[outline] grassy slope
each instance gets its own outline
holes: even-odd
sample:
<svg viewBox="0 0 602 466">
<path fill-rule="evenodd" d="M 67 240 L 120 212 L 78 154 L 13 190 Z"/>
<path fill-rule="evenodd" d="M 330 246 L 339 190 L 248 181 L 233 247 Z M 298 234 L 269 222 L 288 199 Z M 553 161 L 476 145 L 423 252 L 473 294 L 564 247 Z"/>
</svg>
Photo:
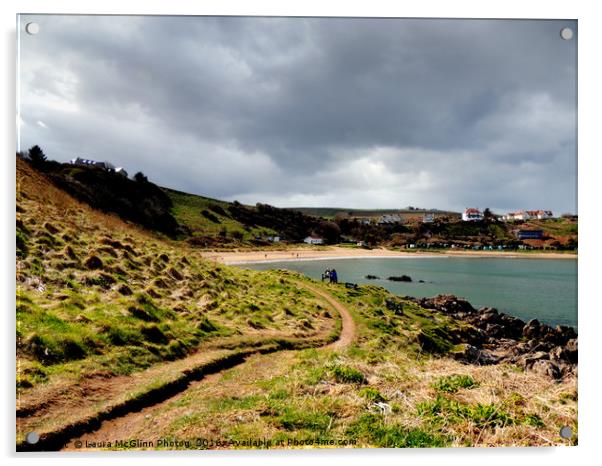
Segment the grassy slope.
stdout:
<svg viewBox="0 0 602 466">
<path fill-rule="evenodd" d="M 332 330 L 333 320 L 316 297 L 296 285 L 304 277 L 288 272 L 255 272 L 211 264 L 183 243 L 167 241 L 75 202 L 18 160 L 18 277 L 17 318 L 18 390 L 24 400 L 55 386 L 73 387 L 67 392 L 77 402 L 79 384 L 88 379 L 112 380 L 149 369 L 166 367 L 207 345 L 233 344 L 244 347 L 254 340 L 283 337 L 307 337 Z M 265 436 L 275 439 L 346 438 L 365 446 L 516 445 L 563 444 L 556 433 L 565 424 L 576 430 L 576 379 L 556 383 L 544 377 L 507 366 L 474 367 L 460 364 L 445 355 L 454 348 L 444 336 L 459 325 L 446 317 L 404 301 L 404 315 L 397 315 L 382 305 L 389 292 L 368 285 L 357 290 L 327 288 L 354 313 L 359 333 L 356 344 L 346 351 L 310 350 L 259 356 L 250 363 L 225 371 L 219 379 L 209 380 L 156 407 L 153 424 L 145 421 L 128 430 L 128 435 L 158 434 L 185 438 L 208 435 L 237 439 Z M 423 353 L 417 342 L 418 334 L 428 335 L 441 355 Z M 392 411 L 379 414 L 373 403 L 386 400 Z M 97 270 L 85 266 L 93 255 L 102 261 Z M 444 378 L 455 374 L 467 377 Z"/>
<path fill-rule="evenodd" d="M 570 425 L 576 432 L 576 380 L 557 383 L 545 377 L 520 371 L 511 366 L 472 366 L 459 363 L 445 356 L 429 355 L 421 352 L 415 337 L 420 332 L 432 332 L 436 329 L 452 330 L 455 325 L 445 317 L 406 301 L 403 317 L 387 310 L 382 301 L 390 295 L 383 289 L 368 286 L 353 290 L 323 286 L 354 311 L 359 334 L 356 344 L 341 352 L 316 349 L 253 357 L 248 363 L 226 371 L 216 378 L 200 382 L 181 394 L 142 413 L 133 430 L 131 421 L 112 424 L 110 432 L 123 434 L 127 438 L 163 438 L 193 441 L 199 438 L 237 442 L 226 448 L 248 448 L 244 443 L 250 438 L 270 439 L 274 448 L 280 440 L 283 447 L 303 447 L 303 442 L 320 440 L 323 447 L 361 446 L 398 447 L 536 445 L 568 444 L 557 436 L 561 426 Z M 388 403 L 383 412 L 374 404 L 379 402 Z M 97 440 L 105 438 L 92 434 L 88 438 Z"/>
<path fill-rule="evenodd" d="M 553 238 L 563 238 L 574 237 L 576 240 L 578 233 L 578 223 L 574 220 L 563 218 L 555 218 L 557 219 L 531 220 L 525 222 L 524 227 L 528 229 L 541 229 L 544 233 L 545 236 L 549 236 Z"/>
<path fill-rule="evenodd" d="M 182 243 L 166 241 L 113 217 L 94 211 L 47 183 L 45 178 L 18 160 L 17 227 L 20 237 L 17 264 L 17 353 L 19 362 L 17 384 L 23 398 L 37 386 L 81 380 L 92 375 L 108 377 L 132 373 L 155 364 L 184 357 L 204 343 L 234 342 L 260 338 L 311 337 L 334 325 L 323 305 L 312 295 L 274 273 L 262 273 L 227 268 L 201 259 L 199 254 Z"/>
<path fill-rule="evenodd" d="M 253 239 L 257 236 L 262 236 L 275 235 L 274 231 L 267 228 L 245 228 L 243 224 L 232 218 L 229 214 L 228 209 L 229 203 L 224 201 L 217 200 L 205 197 L 168 189 L 166 191 L 173 203 L 172 213 L 178 222 L 180 224 L 190 228 L 194 236 L 207 236 L 216 237 L 225 229 L 230 236 L 233 232 L 237 232 L 243 235 L 243 241 L 247 241 Z M 211 206 L 218 206 L 222 208 L 226 215 L 211 210 Z M 216 221 L 206 217 L 202 213 L 205 209 L 218 220 Z"/>
</svg>

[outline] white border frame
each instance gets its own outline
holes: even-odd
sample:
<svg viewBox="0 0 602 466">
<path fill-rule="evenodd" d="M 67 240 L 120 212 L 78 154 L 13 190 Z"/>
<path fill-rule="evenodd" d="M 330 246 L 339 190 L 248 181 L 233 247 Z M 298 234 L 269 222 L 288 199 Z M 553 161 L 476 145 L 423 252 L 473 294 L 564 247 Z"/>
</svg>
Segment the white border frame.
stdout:
<svg viewBox="0 0 602 466">
<path fill-rule="evenodd" d="M 68 463 L 85 461 L 94 464 L 105 464 L 108 459 L 123 464 L 142 459 L 150 463 L 164 463 L 166 459 L 195 463 L 279 464 L 285 461 L 291 465 L 312 462 L 335 464 L 364 464 L 374 457 L 387 464 L 411 463 L 430 464 L 505 464 L 522 460 L 555 464 L 578 464 L 599 456 L 596 450 L 600 429 L 600 385 L 599 332 L 602 322 L 595 292 L 600 254 L 597 246 L 596 215 L 602 215 L 595 202 L 600 196 L 597 175 L 601 174 L 599 131 L 602 76 L 598 48 L 602 41 L 602 21 L 596 13 L 595 2 L 578 2 L 550 0 L 543 2 L 519 0 L 494 1 L 462 0 L 430 0 L 419 2 L 388 2 L 384 0 L 344 0 L 340 1 L 294 0 L 287 2 L 275 0 L 196 0 L 87 0 L 4 0 L 0 5 L 2 12 L 2 90 L 5 107 L 0 117 L 4 154 L 2 168 L 3 183 L 1 208 L 3 221 L 0 262 L 3 266 L 0 281 L 4 303 L 4 334 L 2 366 L 2 451 L 11 463 L 17 458 L 25 458 L 32 462 Z M 16 16 L 18 12 L 25 13 L 244 15 L 323 16 L 370 16 L 476 18 L 553 18 L 578 20 L 579 97 L 578 158 L 578 191 L 580 221 L 579 288 L 580 369 L 579 380 L 579 447 L 410 450 L 360 450 L 261 452 L 122 453 L 90 454 L 15 454 L 14 387 L 15 360 L 14 355 L 14 238 L 13 234 L 15 178 L 14 152 L 16 145 L 14 108 L 16 84 L 15 80 Z"/>
</svg>

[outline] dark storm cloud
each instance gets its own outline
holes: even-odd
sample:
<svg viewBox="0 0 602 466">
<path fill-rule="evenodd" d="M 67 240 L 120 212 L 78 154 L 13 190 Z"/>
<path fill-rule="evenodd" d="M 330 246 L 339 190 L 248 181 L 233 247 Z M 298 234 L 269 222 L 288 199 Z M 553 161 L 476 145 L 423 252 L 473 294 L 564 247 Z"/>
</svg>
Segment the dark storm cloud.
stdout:
<svg viewBox="0 0 602 466">
<path fill-rule="evenodd" d="M 141 170 L 163 185 L 207 195 L 250 202 L 269 202 L 279 205 L 332 205 L 356 207 L 400 207 L 408 205 L 459 209 L 470 205 L 507 210 L 521 208 L 549 208 L 559 211 L 576 211 L 575 102 L 575 41 L 560 40 L 559 29 L 577 24 L 569 21 L 501 21 L 255 18 L 36 16 L 41 25 L 41 34 L 21 37 L 21 145 L 41 144 L 53 159 L 66 160 L 77 155 L 110 160 L 132 171 Z"/>
</svg>

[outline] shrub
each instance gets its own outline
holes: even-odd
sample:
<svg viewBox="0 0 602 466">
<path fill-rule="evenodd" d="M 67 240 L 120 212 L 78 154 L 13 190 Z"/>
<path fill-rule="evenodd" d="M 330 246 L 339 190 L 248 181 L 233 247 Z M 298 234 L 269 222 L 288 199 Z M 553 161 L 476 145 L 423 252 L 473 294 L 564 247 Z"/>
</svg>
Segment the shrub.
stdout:
<svg viewBox="0 0 602 466">
<path fill-rule="evenodd" d="M 133 177 L 136 182 L 143 183 L 148 183 L 148 177 L 146 176 L 141 172 L 137 172 Z"/>
</svg>

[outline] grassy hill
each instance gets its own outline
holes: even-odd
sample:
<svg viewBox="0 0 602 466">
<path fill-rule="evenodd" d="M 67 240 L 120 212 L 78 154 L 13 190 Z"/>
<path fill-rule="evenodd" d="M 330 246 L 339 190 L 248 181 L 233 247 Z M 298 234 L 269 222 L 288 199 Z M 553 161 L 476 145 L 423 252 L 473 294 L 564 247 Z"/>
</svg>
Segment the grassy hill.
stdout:
<svg viewBox="0 0 602 466">
<path fill-rule="evenodd" d="M 477 330 L 470 325 L 377 287 L 329 286 L 287 271 L 260 272 L 219 265 L 204 258 L 200 249 L 89 206 L 52 184 L 48 176 L 17 159 L 17 330 L 17 441 L 22 449 L 25 432 L 38 431 L 47 448 L 61 448 L 68 440 L 89 432 L 90 439 L 168 438 L 221 437 L 235 441 L 262 436 L 297 448 L 307 438 L 323 438 L 327 448 L 340 438 L 352 443 L 335 446 L 404 447 L 567 444 L 557 436 L 561 426 L 568 425 L 577 431 L 576 377 L 570 374 L 559 380 L 506 363 L 482 366 L 458 361 L 455 355 Z M 236 228 L 223 203 L 169 191 L 177 221 L 184 223 L 188 212 L 206 209 L 231 228 Z M 334 301 L 351 313 L 356 328 L 347 347 L 325 346 L 344 332 Z M 107 433 L 103 431 L 102 420 L 111 420 Z M 190 229 L 199 218 L 190 216 Z"/>
<path fill-rule="evenodd" d="M 200 254 L 183 243 L 166 240 L 113 216 L 91 209 L 50 184 L 44 175 L 18 160 L 17 227 L 18 288 L 17 303 L 17 352 L 19 360 L 18 389 L 27 389 L 58 380 L 77 379 L 94 374 L 109 376 L 126 374 L 160 362 L 183 357 L 208 341 L 243 341 L 247 338 L 308 338 L 334 327 L 333 319 L 316 300 L 276 274 L 231 269 L 203 260 Z"/>
<path fill-rule="evenodd" d="M 171 200 L 173 206 L 171 211 L 179 224 L 187 228 L 192 238 L 198 238 L 196 242 L 202 244 L 203 240 L 208 245 L 234 243 L 238 240 L 243 243 L 250 242 L 257 237 L 277 235 L 278 233 L 272 229 L 246 225 L 234 218 L 229 211 L 231 203 L 201 196 L 170 189 L 164 189 Z"/>
</svg>

